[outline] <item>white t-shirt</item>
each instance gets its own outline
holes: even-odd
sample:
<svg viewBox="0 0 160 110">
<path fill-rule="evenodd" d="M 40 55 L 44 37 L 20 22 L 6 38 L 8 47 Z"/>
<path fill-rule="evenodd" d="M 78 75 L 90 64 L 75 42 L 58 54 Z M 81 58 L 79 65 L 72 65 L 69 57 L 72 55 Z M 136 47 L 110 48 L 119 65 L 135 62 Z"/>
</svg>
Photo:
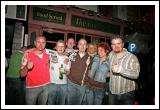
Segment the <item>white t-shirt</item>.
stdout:
<svg viewBox="0 0 160 110">
<path fill-rule="evenodd" d="M 47 49 L 46 51 L 47 55 L 48 53 L 50 57 L 50 75 L 51 83 L 60 84 L 67 84 L 67 77 L 64 73 L 63 75 L 63 79 L 59 79 L 59 69 L 61 66 L 62 63 L 64 68 L 69 68 L 69 64 L 65 65 L 67 64 L 64 64 L 64 60 L 68 57 L 66 56 L 62 56 L 58 55 L 58 53 L 56 51 Z"/>
</svg>

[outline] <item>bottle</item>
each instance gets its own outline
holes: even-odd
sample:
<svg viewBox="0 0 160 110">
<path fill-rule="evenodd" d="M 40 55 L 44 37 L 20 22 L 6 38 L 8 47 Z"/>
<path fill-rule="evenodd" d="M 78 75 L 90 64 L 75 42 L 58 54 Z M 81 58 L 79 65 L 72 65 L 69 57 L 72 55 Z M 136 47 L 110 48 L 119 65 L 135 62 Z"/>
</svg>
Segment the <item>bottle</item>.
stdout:
<svg viewBox="0 0 160 110">
<path fill-rule="evenodd" d="M 59 70 L 59 79 L 61 79 L 62 81 L 64 72 L 62 69 L 63 69 L 63 64 L 61 64 L 61 66 Z"/>
</svg>

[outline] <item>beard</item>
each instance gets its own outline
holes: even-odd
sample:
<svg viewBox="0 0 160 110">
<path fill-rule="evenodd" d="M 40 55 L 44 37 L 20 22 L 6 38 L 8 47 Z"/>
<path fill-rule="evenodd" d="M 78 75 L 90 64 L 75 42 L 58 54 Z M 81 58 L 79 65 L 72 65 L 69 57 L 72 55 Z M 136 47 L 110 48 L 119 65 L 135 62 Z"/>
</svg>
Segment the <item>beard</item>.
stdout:
<svg viewBox="0 0 160 110">
<path fill-rule="evenodd" d="M 121 49 L 117 48 L 113 51 L 116 53 L 120 53 L 121 51 Z"/>
</svg>

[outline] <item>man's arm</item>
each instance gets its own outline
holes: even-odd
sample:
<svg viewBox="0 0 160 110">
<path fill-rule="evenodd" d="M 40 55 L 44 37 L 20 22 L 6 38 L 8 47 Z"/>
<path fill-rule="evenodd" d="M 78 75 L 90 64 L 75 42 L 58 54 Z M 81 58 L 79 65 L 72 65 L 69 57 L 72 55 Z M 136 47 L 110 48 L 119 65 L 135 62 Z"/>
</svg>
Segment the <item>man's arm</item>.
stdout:
<svg viewBox="0 0 160 110">
<path fill-rule="evenodd" d="M 68 75 L 70 74 L 71 62 L 72 61 L 67 61 L 67 63 L 65 67 L 65 74 Z"/>
<path fill-rule="evenodd" d="M 28 61 L 27 65 L 25 66 L 21 69 L 20 70 L 20 77 L 25 77 L 27 75 L 28 71 L 32 70 L 34 65 L 33 66 L 33 62 L 32 61 Z"/>
<path fill-rule="evenodd" d="M 115 70 L 117 71 L 113 71 L 113 72 L 121 74 L 123 76 L 128 77 L 126 78 L 137 79 L 138 78 L 140 70 L 140 65 L 138 60 L 136 56 L 132 56 L 128 61 L 129 62 L 124 63 L 126 64 L 117 65 L 117 69 L 115 68 L 111 70 Z M 115 65 L 114 67 L 116 67 Z"/>
<path fill-rule="evenodd" d="M 20 72 L 20 77 L 25 77 L 27 75 L 28 71 L 28 69 L 26 65 L 23 69 L 20 69 L 19 74 Z"/>
<path fill-rule="evenodd" d="M 20 77 L 25 77 L 27 75 L 28 71 L 32 69 L 33 67 L 33 63 L 30 59 L 29 61 L 28 54 L 30 53 L 24 53 L 23 57 L 22 58 L 22 65 L 20 70 L 19 71 Z"/>
</svg>

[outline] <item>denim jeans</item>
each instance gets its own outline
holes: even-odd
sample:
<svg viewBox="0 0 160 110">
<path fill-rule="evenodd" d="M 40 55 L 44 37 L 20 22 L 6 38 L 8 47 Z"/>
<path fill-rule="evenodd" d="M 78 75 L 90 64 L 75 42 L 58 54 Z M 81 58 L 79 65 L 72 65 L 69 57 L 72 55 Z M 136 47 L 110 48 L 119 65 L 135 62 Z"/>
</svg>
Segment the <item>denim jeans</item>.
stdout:
<svg viewBox="0 0 160 110">
<path fill-rule="evenodd" d="M 110 92 L 109 97 L 109 105 L 133 105 L 134 103 L 134 91 L 132 91 L 127 93 L 121 94 L 111 94 Z"/>
<path fill-rule="evenodd" d="M 37 105 L 35 104 L 42 105 L 46 105 L 47 104 L 48 94 L 48 85 L 45 85 L 43 86 L 31 88 L 26 88 L 26 104 L 29 105 Z"/>
<path fill-rule="evenodd" d="M 81 105 L 85 94 L 86 86 L 84 85 L 82 86 L 74 83 L 69 80 L 68 81 L 68 88 L 67 103 L 69 105 Z"/>
<path fill-rule="evenodd" d="M 65 105 L 66 97 L 68 93 L 67 90 L 67 84 L 57 84 L 51 83 L 49 86 L 48 102 L 48 105 L 56 105 L 54 104 L 59 105 Z"/>
<path fill-rule="evenodd" d="M 105 89 L 100 89 L 92 88 L 88 86 L 87 85 L 86 93 L 85 91 L 85 96 L 84 101 L 85 99 L 85 104 L 90 105 L 101 105 L 104 97 L 105 91 Z"/>
</svg>

